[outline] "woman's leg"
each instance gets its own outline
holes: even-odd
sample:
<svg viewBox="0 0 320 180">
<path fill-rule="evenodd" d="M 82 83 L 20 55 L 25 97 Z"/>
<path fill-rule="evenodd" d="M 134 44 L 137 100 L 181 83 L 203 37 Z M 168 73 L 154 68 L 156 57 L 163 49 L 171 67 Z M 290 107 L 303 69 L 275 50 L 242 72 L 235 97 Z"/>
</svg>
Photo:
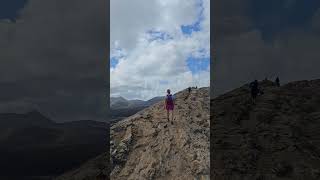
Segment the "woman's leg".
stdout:
<svg viewBox="0 0 320 180">
<path fill-rule="evenodd" d="M 174 109 L 172 109 L 172 122 L 174 119 Z"/>
<path fill-rule="evenodd" d="M 169 110 L 167 108 L 167 119 L 169 122 Z"/>
</svg>

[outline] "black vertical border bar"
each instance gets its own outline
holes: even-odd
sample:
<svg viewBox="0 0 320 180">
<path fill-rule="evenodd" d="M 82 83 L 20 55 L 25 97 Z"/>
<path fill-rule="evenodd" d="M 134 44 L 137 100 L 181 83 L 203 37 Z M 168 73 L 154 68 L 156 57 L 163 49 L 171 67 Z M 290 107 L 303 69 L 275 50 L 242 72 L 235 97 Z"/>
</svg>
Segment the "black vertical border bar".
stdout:
<svg viewBox="0 0 320 180">
<path fill-rule="evenodd" d="M 210 150 L 210 179 L 213 179 L 213 172 L 212 170 L 214 166 L 213 161 L 213 145 L 212 141 L 213 137 L 213 127 L 212 129 L 214 122 L 212 113 L 213 111 L 212 100 L 214 93 L 214 61 L 216 60 L 215 55 L 215 50 L 214 39 L 215 35 L 214 30 L 214 19 L 213 15 L 214 11 L 214 2 L 217 0 L 211 0 L 210 3 L 210 146 L 209 144 Z"/>
<path fill-rule="evenodd" d="M 106 49 L 105 63 L 103 67 L 103 68 L 107 69 L 103 72 L 106 72 L 105 79 L 106 88 L 105 95 L 106 96 L 105 101 L 106 106 L 107 110 L 106 108 L 107 131 L 106 136 L 107 134 L 107 146 L 106 151 L 107 167 L 108 167 L 106 171 L 107 179 L 110 179 L 110 172 L 111 174 L 110 167 L 111 167 L 110 164 L 111 164 L 110 159 L 110 127 L 109 122 L 110 98 L 110 11 L 110 0 L 105 0 L 106 4 L 106 15 L 105 13 L 106 21 Z"/>
</svg>

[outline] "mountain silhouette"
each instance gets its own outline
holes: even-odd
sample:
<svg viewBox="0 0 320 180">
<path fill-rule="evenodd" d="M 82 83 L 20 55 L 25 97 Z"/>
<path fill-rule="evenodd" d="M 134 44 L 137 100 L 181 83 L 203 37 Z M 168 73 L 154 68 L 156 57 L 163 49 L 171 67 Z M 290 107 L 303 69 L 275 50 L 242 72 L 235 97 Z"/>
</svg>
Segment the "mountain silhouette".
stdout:
<svg viewBox="0 0 320 180">
<path fill-rule="evenodd" d="M 149 100 L 145 101 L 136 99 L 134 100 L 128 100 L 120 96 L 121 97 L 111 97 L 110 100 L 110 105 L 111 109 L 118 109 L 129 108 L 140 107 L 144 107 L 144 108 L 154 104 L 155 103 L 159 102 L 159 101 L 164 99 L 164 96 L 161 96 L 155 97 Z"/>
<path fill-rule="evenodd" d="M 110 143 L 111 147 L 110 151 L 111 157 L 107 157 L 107 153 L 101 155 L 91 160 L 84 164 L 78 169 L 68 172 L 57 178 L 58 180 L 105 179 L 109 176 L 108 172 L 111 171 L 111 179 L 196 179 L 209 179 L 209 137 L 210 133 L 209 128 L 209 106 L 210 102 L 209 97 L 209 87 L 197 89 L 193 88 L 190 94 L 186 89 L 175 94 L 175 114 L 174 123 L 167 122 L 166 113 L 163 100 L 135 114 L 116 123 L 112 126 L 110 131 L 111 137 Z M 109 159 L 111 163 L 109 166 Z"/>
<path fill-rule="evenodd" d="M 109 139 L 106 135 L 108 128 L 106 123 L 87 120 L 64 123 L 55 123 L 37 111 L 33 111 L 25 114 L 5 113 L 0 114 L 0 169 L 1 167 L 0 179 L 49 179 L 55 176 L 78 166 L 87 160 L 96 156 L 105 151 L 106 143 Z"/>
</svg>

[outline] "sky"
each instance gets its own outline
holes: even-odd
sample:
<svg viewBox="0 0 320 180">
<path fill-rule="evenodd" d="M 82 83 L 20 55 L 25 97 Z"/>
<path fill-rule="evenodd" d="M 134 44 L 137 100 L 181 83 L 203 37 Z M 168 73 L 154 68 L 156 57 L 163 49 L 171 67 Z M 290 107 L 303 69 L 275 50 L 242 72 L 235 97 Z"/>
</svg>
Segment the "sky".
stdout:
<svg viewBox="0 0 320 180">
<path fill-rule="evenodd" d="M 36 109 L 56 121 L 69 121 L 86 119 L 97 120 L 105 120 L 109 94 L 107 78 L 111 74 L 111 95 L 121 95 L 127 98 L 147 99 L 159 95 L 164 95 L 167 88 L 172 89 L 173 93 L 189 86 L 208 86 L 210 80 L 212 97 L 238 87 L 255 79 L 274 78 L 279 75 L 281 83 L 297 80 L 320 78 L 320 52 L 320 0 L 259 0 L 243 0 L 239 1 L 229 0 L 215 0 L 211 12 L 213 24 L 212 34 L 210 35 L 209 1 L 177 0 L 138 0 L 134 1 L 111 0 L 111 12 L 110 29 L 107 19 L 109 13 L 106 9 L 108 1 L 94 0 L 2 0 L 0 4 L 0 113 L 7 112 L 21 113 Z M 109 63 L 106 48 L 108 41 L 111 49 L 111 69 L 106 69 Z M 209 52 L 209 37 L 213 36 L 212 48 Z M 106 38 L 110 30 L 110 39 Z M 210 53 L 213 61 L 209 62 Z M 209 71 L 214 76 L 209 77 Z M 211 70 L 208 66 L 211 62 Z"/>
<path fill-rule="evenodd" d="M 320 79 L 320 55 L 319 51 L 320 43 L 320 1 L 316 0 L 243 0 L 239 1 L 229 0 L 216 0 L 213 5 L 212 14 L 214 23 L 213 26 L 213 45 L 215 54 L 212 69 L 213 75 L 211 81 L 213 88 L 211 97 L 219 95 L 238 87 L 255 79 L 261 80 L 267 78 L 273 81 L 278 75 L 282 84 L 290 81 Z"/>
<path fill-rule="evenodd" d="M 109 42 L 107 34 L 109 30 L 107 18 L 109 14 L 108 10 L 107 1 L 95 0 L 26 0 L 1 0 L 0 5 L 0 92 L 0 113 L 24 113 L 33 110 L 37 110 L 51 119 L 59 122 L 81 120 L 106 120 L 108 86 L 106 86 L 109 73 L 105 68 L 108 61 L 106 48 Z"/>
<path fill-rule="evenodd" d="M 127 99 L 136 99 L 147 100 L 157 96 L 164 96 L 168 88 L 174 93 L 191 86 L 209 86 L 210 82 L 210 0 L 139 0 L 135 1 L 127 0 L 111 0 L 110 49 L 110 78 L 111 96 L 121 96 Z"/>
<path fill-rule="evenodd" d="M 0 19 L 5 20 L 15 21 L 19 16 L 19 12 L 26 4 L 27 0 L 3 0 L 1 1 L 0 12 Z"/>
</svg>

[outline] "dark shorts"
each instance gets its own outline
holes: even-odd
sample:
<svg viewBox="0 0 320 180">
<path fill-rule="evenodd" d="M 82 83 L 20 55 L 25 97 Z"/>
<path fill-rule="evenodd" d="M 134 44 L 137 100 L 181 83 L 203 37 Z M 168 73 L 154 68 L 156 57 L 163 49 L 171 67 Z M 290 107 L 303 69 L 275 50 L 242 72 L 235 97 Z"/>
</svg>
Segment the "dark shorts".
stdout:
<svg viewBox="0 0 320 180">
<path fill-rule="evenodd" d="M 256 98 L 258 94 L 258 91 L 251 91 L 251 94 L 252 98 Z"/>
<path fill-rule="evenodd" d="M 256 98 L 257 96 L 256 92 L 255 94 L 252 94 L 252 98 Z"/>
<path fill-rule="evenodd" d="M 166 110 L 173 110 L 174 109 L 174 105 L 172 104 L 167 104 L 166 106 Z"/>
</svg>

